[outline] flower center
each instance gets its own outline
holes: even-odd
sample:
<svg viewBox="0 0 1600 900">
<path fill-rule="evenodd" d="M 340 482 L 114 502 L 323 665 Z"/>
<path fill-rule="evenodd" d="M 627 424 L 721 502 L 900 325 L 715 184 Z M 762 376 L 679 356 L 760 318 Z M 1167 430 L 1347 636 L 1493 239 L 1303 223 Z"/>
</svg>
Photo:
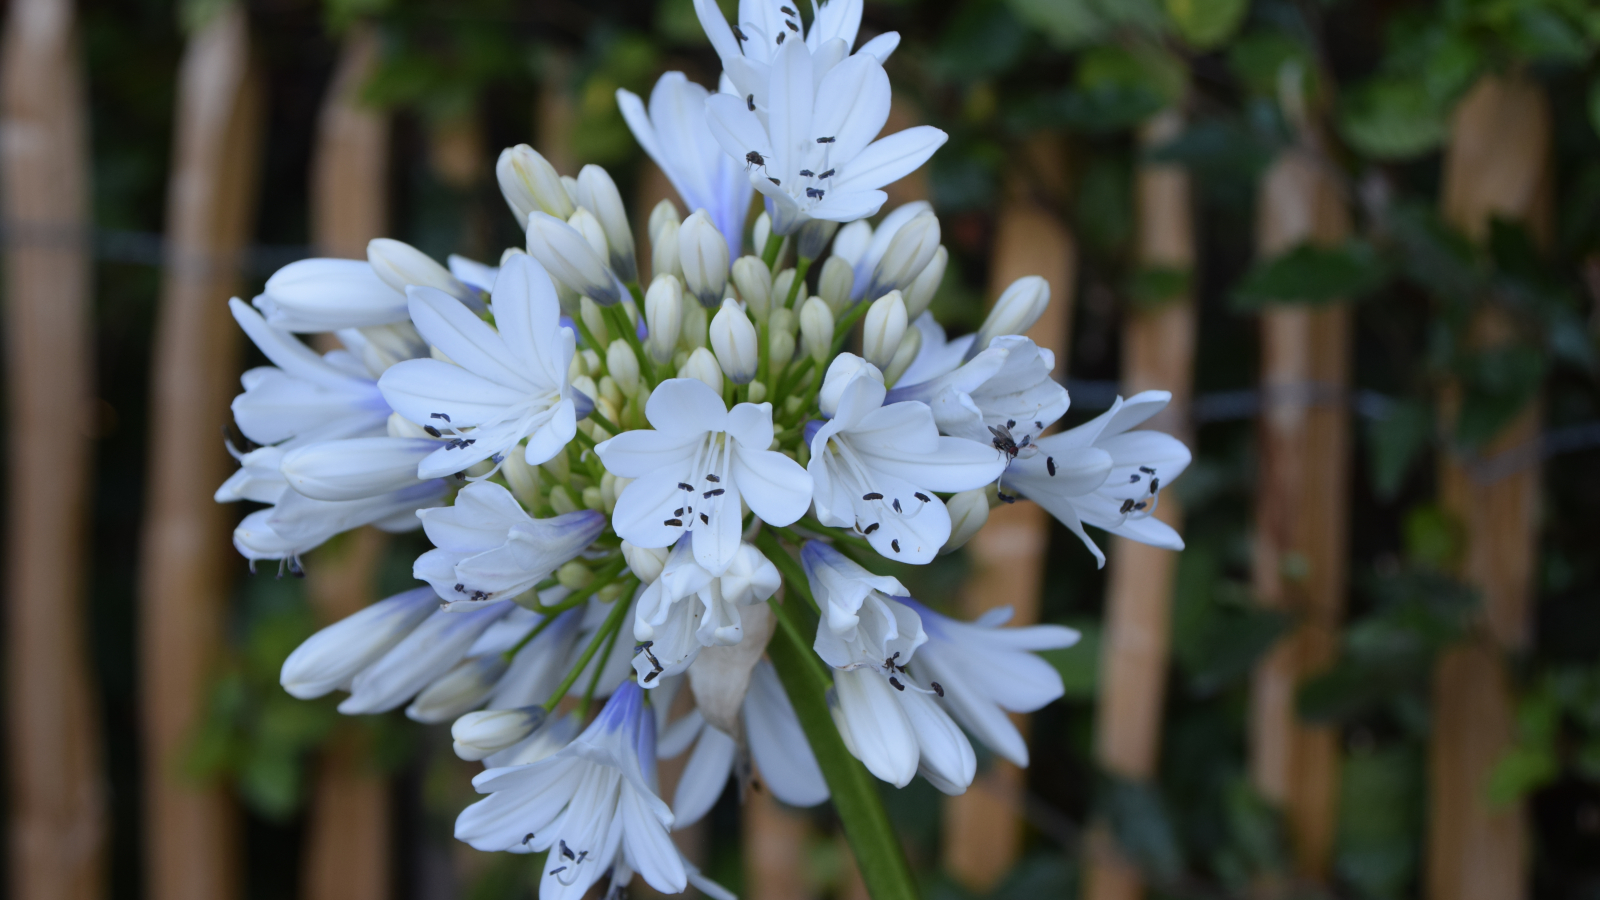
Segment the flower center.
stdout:
<svg viewBox="0 0 1600 900">
<path fill-rule="evenodd" d="M 731 484 L 731 467 L 732 443 L 725 432 L 707 432 L 694 454 L 690 466 L 677 485 L 683 496 L 683 505 L 672 509 L 672 517 L 664 521 L 665 525 L 691 531 L 701 527 L 709 527 L 720 514 L 724 499 Z"/>
</svg>

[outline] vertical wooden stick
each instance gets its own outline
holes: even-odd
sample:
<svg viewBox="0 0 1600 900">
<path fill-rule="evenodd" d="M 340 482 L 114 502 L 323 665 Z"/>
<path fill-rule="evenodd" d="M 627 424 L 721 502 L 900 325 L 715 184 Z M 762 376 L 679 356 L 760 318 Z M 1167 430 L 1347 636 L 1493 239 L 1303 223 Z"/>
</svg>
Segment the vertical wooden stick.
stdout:
<svg viewBox="0 0 1600 900">
<path fill-rule="evenodd" d="M 337 257 L 364 258 L 368 241 L 385 233 L 388 212 L 389 116 L 362 104 L 360 95 L 379 52 L 377 36 L 369 26 L 357 25 L 345 38 L 339 61 L 320 112 L 312 175 L 312 237 L 319 253 Z M 361 745 L 356 731 L 343 728 L 326 750 L 320 762 L 306 833 L 303 894 L 307 900 L 382 900 L 390 895 L 390 809 L 388 780 L 373 770 L 370 751 Z M 318 550 L 308 565 L 308 593 L 322 625 L 349 616 L 375 599 L 373 580 L 385 541 L 382 533 L 368 527 Z"/>
<path fill-rule="evenodd" d="M 1349 417 L 1345 403 L 1349 380 L 1350 316 L 1346 306 L 1314 308 L 1299 306 L 1272 308 L 1261 315 L 1263 412 L 1260 419 L 1261 473 L 1257 503 L 1254 588 L 1263 605 L 1295 615 L 1300 623 L 1258 665 L 1252 682 L 1250 737 L 1251 773 L 1256 789 L 1285 810 L 1298 874 L 1321 881 L 1329 875 L 1337 810 L 1338 749 L 1336 729 L 1301 725 L 1295 714 L 1295 692 L 1300 681 L 1330 664 L 1337 651 L 1338 627 L 1344 606 L 1348 510 Z M 1308 241 L 1333 246 L 1349 234 L 1348 209 L 1325 164 L 1307 151 L 1290 150 L 1278 160 L 1263 179 L 1258 212 L 1258 251 L 1266 258 Z"/>
<path fill-rule="evenodd" d="M 13 421 L 23 424 L 10 439 L 7 571 L 10 577 L 6 635 L 10 813 L 9 880 L 12 896 L 50 900 L 88 900 L 104 890 L 105 799 L 97 712 L 91 694 L 83 614 L 84 532 L 89 480 L 93 404 L 90 345 L 89 162 L 84 129 L 85 107 L 71 0 L 18 0 L 10 5 L 4 44 L 0 172 L 4 187 L 7 389 Z"/>
<path fill-rule="evenodd" d="M 141 659 L 145 738 L 145 834 L 149 896 L 172 900 L 224 900 L 237 894 L 236 815 L 224 789 L 187 782 L 181 770 L 181 752 L 203 708 L 208 675 L 222 638 L 222 620 L 235 561 L 228 547 L 230 512 L 213 502 L 212 495 L 231 465 L 219 442 L 238 365 L 239 339 L 225 302 L 237 285 L 237 258 L 250 232 L 255 196 L 261 109 L 258 86 L 250 74 L 248 24 L 243 5 L 228 5 L 190 38 L 179 77 L 173 164 L 168 197 L 167 254 L 154 357 L 150 456 L 141 582 Z"/>
<path fill-rule="evenodd" d="M 784 807 L 766 791 L 749 792 L 741 811 L 746 880 L 745 894 L 752 900 L 809 900 L 814 896 L 813 881 L 809 876 L 808 842 L 812 828 L 805 814 Z"/>
<path fill-rule="evenodd" d="M 1491 807 L 1486 791 L 1489 772 L 1513 740 L 1514 717 L 1503 653 L 1526 645 L 1536 551 L 1539 468 L 1534 464 L 1488 483 L 1465 460 L 1446 450 L 1440 461 L 1440 503 L 1462 523 L 1466 537 L 1461 575 L 1481 592 L 1484 614 L 1477 634 L 1445 654 L 1435 672 L 1433 729 L 1431 735 L 1427 894 L 1434 900 L 1512 900 L 1527 896 L 1525 814 L 1521 807 Z M 1458 106 L 1445 159 L 1442 211 L 1449 223 L 1481 242 L 1493 215 L 1523 221 L 1537 239 L 1548 240 L 1550 230 L 1549 185 L 1550 110 L 1541 89 L 1525 78 L 1485 76 Z M 1486 458 L 1537 440 L 1541 419 L 1536 402 L 1482 449 Z M 1505 342 L 1510 327 L 1500 312 L 1487 309 L 1475 319 L 1471 339 L 1482 348 Z M 1448 389 L 1443 401 L 1447 434 L 1453 426 L 1456 392 Z"/>
<path fill-rule="evenodd" d="M 1011 186 L 1011 195 L 999 213 L 991 265 L 990 296 L 997 296 L 1018 277 L 1041 274 L 1051 286 L 1051 304 L 1027 336 L 1056 354 L 1056 377 L 1065 379 L 1074 299 L 1076 252 L 1071 234 L 1040 196 L 1056 199 L 1064 179 L 1064 148 L 1059 140 L 1042 136 L 1028 149 L 1036 168 L 1059 177 L 1044 184 L 1021 178 Z M 945 799 L 943 844 L 946 867 L 953 876 L 974 892 L 988 892 L 998 883 L 1020 856 L 1022 832 L 1021 810 L 1026 778 L 1024 770 L 998 758 L 990 768 L 982 772 L 964 795 Z M 995 607 L 1010 605 L 1015 608 L 1014 624 L 1025 625 L 1037 621 L 1049 536 L 1049 515 L 1034 503 L 1016 503 L 992 509 L 988 522 L 967 547 L 973 571 L 962 592 L 962 615 L 970 620 Z"/>
<path fill-rule="evenodd" d="M 1122 539 L 1111 539 L 1110 568 L 1095 736 L 1097 761 L 1107 771 L 1128 779 L 1147 780 L 1155 776 L 1168 659 L 1170 603 L 1177 554 Z M 1123 396 L 1154 388 L 1172 391 L 1171 405 L 1147 425 L 1192 442 L 1188 417 L 1195 343 L 1195 313 L 1192 296 L 1169 299 L 1156 309 L 1130 310 L 1123 329 Z M 1141 265 L 1192 271 L 1195 255 L 1189 177 L 1182 168 L 1168 164 L 1145 164 L 1136 175 L 1137 249 Z M 1083 895 L 1090 900 L 1133 900 L 1143 893 L 1138 873 L 1120 858 L 1103 830 L 1093 838 Z M 1182 130 L 1183 118 L 1177 110 L 1157 114 L 1141 131 L 1141 143 L 1148 147 L 1165 143 Z M 1157 517 L 1176 528 L 1182 524 L 1177 497 L 1168 497 L 1159 506 Z"/>
</svg>

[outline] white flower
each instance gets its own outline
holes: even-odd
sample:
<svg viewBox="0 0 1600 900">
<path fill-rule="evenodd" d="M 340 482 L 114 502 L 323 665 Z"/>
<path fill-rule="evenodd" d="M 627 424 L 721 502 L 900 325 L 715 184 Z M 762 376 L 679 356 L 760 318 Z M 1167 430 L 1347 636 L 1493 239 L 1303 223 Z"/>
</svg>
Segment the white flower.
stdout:
<svg viewBox="0 0 1600 900">
<path fill-rule="evenodd" d="M 832 255 L 852 267 L 853 279 L 849 297 L 858 300 L 863 298 L 874 273 L 900 229 L 923 214 L 932 214 L 932 206 L 926 201 L 912 201 L 899 206 L 885 216 L 876 228 L 863 219 L 841 227 L 834 239 Z"/>
<path fill-rule="evenodd" d="M 703 307 L 715 307 L 723 298 L 729 276 L 730 258 L 725 244 L 707 212 L 700 208 L 683 221 L 678 232 L 679 259 L 683 281 L 688 291 L 696 297 Z"/>
<path fill-rule="evenodd" d="M 717 360 L 724 373 L 736 384 L 747 384 L 756 376 L 758 364 L 758 334 L 755 326 L 737 302 L 726 298 L 717 314 L 712 318 L 709 328 L 709 340 Z"/>
<path fill-rule="evenodd" d="M 520 224 L 526 226 L 529 213 L 540 210 L 563 219 L 568 217 L 574 212 L 574 205 L 554 167 L 538 152 L 525 143 L 503 150 L 497 160 L 496 176 L 503 195 Z"/>
<path fill-rule="evenodd" d="M 402 296 L 408 287 L 415 286 L 435 288 L 451 295 L 476 312 L 482 310 L 483 304 L 478 292 L 460 281 L 449 271 L 415 247 L 400 241 L 388 238 L 375 238 L 368 243 L 368 260 L 374 274 Z"/>
<path fill-rule="evenodd" d="M 901 598 L 906 594 L 897 581 L 876 576 L 821 542 L 809 541 L 800 555 L 817 602 L 829 606 L 829 616 L 819 623 L 814 649 L 835 671 L 835 720 L 849 750 L 877 777 L 903 788 L 919 771 L 944 793 L 959 794 L 973 781 L 977 759 L 966 737 L 934 700 L 933 693 L 904 670 L 927 639 L 918 615 L 909 606 L 884 594 L 886 586 Z M 835 606 L 843 610 L 854 608 L 854 624 L 843 630 L 834 628 Z"/>
<path fill-rule="evenodd" d="M 696 12 L 709 39 L 722 61 L 728 81 L 741 97 L 763 86 L 776 52 L 801 34 L 801 21 L 794 6 L 781 0 L 759 0 L 739 4 L 737 31 L 729 26 L 714 0 L 695 0 Z M 858 33 L 863 11 L 863 0 L 835 0 L 820 5 L 813 3 L 813 25 L 805 35 L 806 47 L 818 57 L 820 70 L 826 70 L 848 55 Z M 857 53 L 873 56 L 881 65 L 899 44 L 899 34 L 891 32 L 879 36 L 863 45 Z M 766 105 L 757 100 L 758 109 Z"/>
<path fill-rule="evenodd" d="M 267 280 L 263 292 L 252 300 L 273 327 L 294 332 L 323 332 L 346 328 L 382 325 L 407 319 L 406 295 L 384 282 L 366 261 L 316 258 L 297 261 L 281 268 Z"/>
<path fill-rule="evenodd" d="M 990 346 L 992 340 L 1003 335 L 1021 334 L 1033 326 L 1042 315 L 1050 300 L 1050 286 L 1041 276 L 1031 275 L 1019 278 L 1002 292 L 979 330 L 975 342 L 967 349 L 970 356 Z"/>
<path fill-rule="evenodd" d="M 1009 439 L 1026 455 L 1031 455 L 1032 443 L 1042 431 L 1063 416 L 1069 407 L 1068 393 L 1052 376 L 1055 363 L 1053 353 L 1022 336 L 1008 335 L 995 338 L 992 344 L 956 370 L 920 383 L 897 386 L 887 394 L 890 402 L 918 400 L 930 406 L 941 433 L 984 443 Z M 995 433 L 1002 430 L 1008 437 Z"/>
<path fill-rule="evenodd" d="M 722 575 L 714 575 L 697 562 L 693 549 L 693 534 L 686 534 L 674 547 L 658 578 L 649 584 L 639 598 L 633 629 L 634 639 L 646 644 L 632 661 L 642 686 L 649 688 L 659 684 L 659 677 L 680 674 L 693 662 L 702 646 L 734 646 L 744 637 L 739 607 L 764 601 L 775 593 L 782 581 L 775 566 L 751 544 L 743 543 Z"/>
<path fill-rule="evenodd" d="M 214 500 L 219 503 L 225 503 L 249 500 L 260 503 L 276 504 L 288 486 L 281 472 L 281 462 L 285 452 L 279 447 L 261 447 L 246 453 L 240 453 L 229 441 L 227 448 L 240 464 L 240 468 L 221 485 L 214 494 Z"/>
<path fill-rule="evenodd" d="M 368 437 L 320 442 L 299 447 L 283 455 L 279 470 L 290 488 L 310 498 L 330 501 L 353 500 L 384 494 L 414 484 L 419 463 L 438 448 L 437 441 L 424 438 Z"/>
<path fill-rule="evenodd" d="M 803 42 L 796 40 L 777 46 L 765 75 L 749 63 L 750 56 L 730 58 L 723 52 L 724 65 L 741 94 L 716 94 L 707 101 L 709 128 L 727 154 L 751 167 L 748 178 L 766 198 L 775 233 L 789 235 L 813 218 L 844 223 L 875 214 L 888 198 L 879 188 L 906 176 L 924 163 L 947 140 L 944 132 L 930 126 L 918 126 L 875 140 L 887 121 L 890 103 L 889 82 L 878 59 L 870 53 L 858 53 L 835 63 L 835 56 L 820 53 L 815 57 Z"/>
<path fill-rule="evenodd" d="M 687 80 L 681 71 L 662 74 L 651 92 L 648 113 L 638 96 L 621 88 L 616 92 L 619 108 L 639 144 L 661 169 L 690 210 L 704 209 L 727 243 L 729 258 L 738 258 L 741 252 L 744 224 L 753 189 L 741 163 L 728 157 L 712 135 L 706 121 L 705 106 L 708 90 Z"/>
<path fill-rule="evenodd" d="M 281 669 L 280 682 L 288 693 L 301 700 L 320 697 L 337 688 L 348 689 L 355 675 L 379 659 L 437 609 L 437 599 L 428 588 L 416 588 L 377 602 L 319 631 L 303 642 L 286 659 Z"/>
<path fill-rule="evenodd" d="M 352 715 L 382 712 L 398 707 L 449 672 L 467 655 L 482 634 L 498 620 L 517 609 L 514 603 L 503 601 L 465 612 L 437 609 L 374 662 L 364 667 L 351 681 L 351 694 L 337 707 L 341 713 Z"/>
<path fill-rule="evenodd" d="M 616 276 L 585 235 L 571 224 L 541 211 L 534 211 L 527 217 L 527 252 L 548 270 L 548 275 L 578 294 L 589 297 L 600 305 L 613 305 L 620 301 L 623 293 Z"/>
<path fill-rule="evenodd" d="M 618 535 L 636 546 L 650 548 L 670 546 L 688 531 L 694 534 L 693 550 L 699 564 L 716 575 L 726 571 L 741 547 L 742 520 L 741 499 L 764 522 L 777 526 L 789 525 L 805 513 L 811 497 L 811 477 L 795 461 L 769 448 L 774 436 L 770 404 L 739 403 L 730 411 L 710 388 L 695 379 L 668 379 L 652 392 L 644 413 L 655 430 L 627 431 L 602 443 L 595 449 L 608 471 L 619 478 L 633 478 L 617 500 L 612 525 Z"/>
<path fill-rule="evenodd" d="M 591 164 L 583 167 L 577 179 L 578 188 L 577 199 L 579 206 L 589 211 L 600 222 L 605 235 L 609 253 L 608 261 L 611 267 L 624 282 L 637 281 L 638 275 L 632 231 L 628 221 L 626 210 L 614 181 L 602 167 Z"/>
<path fill-rule="evenodd" d="M 1048 663 L 1029 652 L 1070 647 L 1079 641 L 1079 632 L 1056 624 L 1001 629 L 1013 614 L 1009 606 L 992 610 L 972 623 L 964 623 L 936 613 L 914 600 L 905 601 L 920 617 L 929 640 L 918 649 L 911 671 L 930 686 L 938 685 L 936 692 L 956 720 L 997 754 L 1024 768 L 1029 764 L 1027 744 L 1005 712 L 1035 712 L 1065 692 L 1058 672 Z"/>
<path fill-rule="evenodd" d="M 508 490 L 492 482 L 477 482 L 461 490 L 453 506 L 425 510 L 419 513 L 426 534 L 436 547 L 418 558 L 413 571 L 414 576 L 431 584 L 447 606 L 478 604 L 522 594 L 583 551 L 604 530 L 604 514 L 593 510 L 580 510 L 548 519 L 535 519 L 528 515 Z"/>
<path fill-rule="evenodd" d="M 576 412 L 568 371 L 576 348 L 572 330 L 559 325 L 559 309 L 553 285 L 535 259 L 519 254 L 508 260 L 497 280 L 492 302 L 496 326 L 491 327 L 445 293 L 423 288 L 411 288 L 411 315 L 423 337 L 452 361 L 422 359 L 403 362 L 386 371 L 378 383 L 385 399 L 399 414 L 426 428 L 451 432 L 455 436 L 423 461 L 418 470 L 421 478 L 451 474 L 483 460 L 501 456 L 527 437 L 525 459 L 531 466 L 543 463 L 560 451 L 576 432 Z"/>
<path fill-rule="evenodd" d="M 428 481 L 415 481 L 408 487 L 387 493 L 353 500 L 331 501 L 313 499 L 291 490 L 282 491 L 276 505 L 250 514 L 234 529 L 233 540 L 235 548 L 249 560 L 287 560 L 292 568 L 298 570 L 298 557 L 344 531 L 370 524 L 387 531 L 407 531 L 418 527 L 415 514 L 418 510 L 435 506 L 442 502 L 450 487 L 442 478 Z"/>
<path fill-rule="evenodd" d="M 950 536 L 950 516 L 935 491 L 955 492 L 979 487 L 993 481 L 1005 469 L 1005 458 L 991 447 L 964 439 L 939 435 L 931 410 L 923 403 L 909 402 L 884 405 L 886 390 L 880 379 L 863 372 L 842 375 L 856 360 L 845 353 L 829 369 L 828 378 L 849 377 L 839 396 L 836 415 L 808 435 L 812 457 L 807 468 L 815 482 L 814 499 L 818 520 L 826 526 L 855 528 L 885 557 L 918 564 L 930 561 Z"/>
<path fill-rule="evenodd" d="M 771 663 L 763 659 L 754 666 L 749 689 L 741 706 L 741 719 L 748 748 L 764 787 L 783 803 L 796 807 L 812 807 L 827 800 L 830 792 L 795 713 Z M 714 806 L 738 765 L 739 748 L 735 738 L 706 722 L 698 709 L 671 724 L 662 736 L 659 752 L 663 759 L 678 756 L 693 742 L 694 748 L 680 778 L 672 802 L 676 828 L 684 828 L 700 820 Z"/>
<path fill-rule="evenodd" d="M 1192 455 L 1182 442 L 1162 432 L 1129 430 L 1159 412 L 1171 400 L 1169 391 L 1145 391 L 1125 401 L 1119 397 L 1111 409 L 1077 428 L 1036 441 L 1037 453 L 1029 459 L 1018 458 L 1008 468 L 1001 482 L 1007 491 L 1015 491 L 1045 508 L 1079 537 L 1103 567 L 1106 557 L 1082 529 L 1085 523 L 1143 543 L 1172 550 L 1183 550 L 1183 540 L 1171 527 L 1153 517 L 1160 491 L 1186 470 Z"/>
<path fill-rule="evenodd" d="M 903 373 L 899 383 L 909 386 L 924 383 L 949 373 L 961 366 L 976 337 L 975 332 L 949 341 L 944 330 L 929 312 L 925 311 L 912 321 L 912 326 L 922 334 L 921 343 L 916 357 L 909 368 Z"/>
<path fill-rule="evenodd" d="M 542 760 L 525 765 L 490 769 L 474 778 L 474 788 L 490 796 L 465 809 L 456 820 L 455 837 L 482 851 L 549 852 L 540 886 L 540 900 L 578 900 L 609 869 L 613 885 L 624 885 L 635 870 L 655 889 L 674 894 L 686 889 L 689 880 L 679 855 L 667 834 L 674 821 L 670 808 L 655 795 L 655 725 L 638 686 L 630 682 L 618 689 L 588 728 L 570 744 Z"/>
<path fill-rule="evenodd" d="M 873 300 L 892 291 L 908 289 L 932 260 L 940 245 L 941 232 L 937 217 L 929 210 L 918 214 L 895 232 L 884 253 L 875 266 L 863 300 Z"/>
</svg>

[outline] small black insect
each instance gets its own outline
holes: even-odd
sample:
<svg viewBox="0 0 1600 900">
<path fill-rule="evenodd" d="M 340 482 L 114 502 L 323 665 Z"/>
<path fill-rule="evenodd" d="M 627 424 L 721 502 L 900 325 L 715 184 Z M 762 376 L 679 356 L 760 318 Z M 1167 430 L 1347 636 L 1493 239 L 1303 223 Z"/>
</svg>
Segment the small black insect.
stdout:
<svg viewBox="0 0 1600 900">
<path fill-rule="evenodd" d="M 891 540 L 891 546 L 894 552 L 900 552 L 900 547 L 897 539 Z"/>
<path fill-rule="evenodd" d="M 756 107 L 754 101 L 754 97 L 753 93 L 747 96 L 747 106 L 749 111 L 755 111 Z"/>
<path fill-rule="evenodd" d="M 1004 426 L 989 426 L 989 430 L 993 436 L 992 444 L 994 448 L 1007 456 L 1010 460 L 1014 460 L 1020 451 L 1020 447 L 1012 435 L 1009 424 Z"/>
<path fill-rule="evenodd" d="M 892 673 L 904 671 L 904 666 L 898 665 L 896 662 L 901 654 L 898 650 L 892 655 L 884 660 L 883 667 Z"/>
<path fill-rule="evenodd" d="M 526 844 L 530 842 L 535 837 L 535 833 L 529 832 L 524 838 L 521 843 Z"/>
<path fill-rule="evenodd" d="M 747 169 L 751 166 L 765 166 L 765 159 L 759 152 L 752 150 L 746 153 Z"/>
<path fill-rule="evenodd" d="M 461 593 L 465 593 L 465 587 L 463 583 L 458 583 L 454 585 L 454 591 Z"/>
<path fill-rule="evenodd" d="M 871 523 L 862 530 L 863 535 L 869 535 L 874 532 L 880 527 L 880 523 Z"/>
<path fill-rule="evenodd" d="M 1048 473 L 1051 477 L 1055 476 L 1057 471 L 1056 466 L 1052 457 L 1047 457 L 1046 464 Z"/>
</svg>

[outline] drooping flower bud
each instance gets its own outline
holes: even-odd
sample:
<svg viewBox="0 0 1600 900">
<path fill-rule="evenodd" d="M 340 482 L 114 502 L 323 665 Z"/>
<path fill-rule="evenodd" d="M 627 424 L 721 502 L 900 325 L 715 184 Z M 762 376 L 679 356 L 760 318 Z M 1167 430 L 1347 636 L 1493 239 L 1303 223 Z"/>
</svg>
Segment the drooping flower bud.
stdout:
<svg viewBox="0 0 1600 900">
<path fill-rule="evenodd" d="M 508 667 L 508 663 L 501 653 L 490 653 L 467 659 L 421 691 L 405 711 L 407 717 L 425 724 L 434 724 L 449 721 L 483 703 Z"/>
<path fill-rule="evenodd" d="M 849 305 L 853 284 L 853 266 L 849 261 L 838 256 L 830 256 L 823 264 L 819 278 L 818 293 L 836 315 L 841 312 Z"/>
<path fill-rule="evenodd" d="M 317 632 L 292 652 L 281 667 L 280 682 L 288 693 L 301 700 L 319 697 L 350 681 L 355 675 L 376 661 L 402 640 L 438 608 L 438 598 L 431 587 L 424 586 L 379 601 Z"/>
<path fill-rule="evenodd" d="M 593 214 L 603 228 L 609 251 L 608 261 L 611 267 L 624 282 L 631 282 L 638 278 L 634 242 L 625 207 L 614 182 L 602 167 L 591 164 L 583 167 L 577 179 L 577 200 L 579 205 Z"/>
<path fill-rule="evenodd" d="M 722 371 L 715 357 L 710 351 L 703 347 L 699 347 L 692 352 L 679 373 L 679 377 L 692 378 L 702 381 L 720 395 L 723 389 L 723 376 Z"/>
<path fill-rule="evenodd" d="M 682 278 L 682 267 L 679 255 L 679 236 L 681 229 L 680 223 L 674 219 L 666 219 L 657 226 L 652 237 L 651 272 L 654 277 L 670 275 Z"/>
<path fill-rule="evenodd" d="M 978 332 L 977 336 L 968 352 L 968 358 L 987 348 L 992 340 L 997 336 L 1024 333 L 1040 318 L 1050 299 L 1050 289 L 1048 283 L 1041 276 L 1033 275 L 1017 279 L 999 297 Z"/>
<path fill-rule="evenodd" d="M 572 214 L 574 207 L 553 166 L 541 155 L 527 144 L 520 144 L 502 151 L 497 161 L 496 174 L 502 193 L 519 222 L 526 223 L 530 212 L 537 210 L 564 220 Z"/>
<path fill-rule="evenodd" d="M 683 222 L 678 233 L 679 258 L 686 287 L 705 307 L 714 307 L 721 301 L 726 287 L 729 269 L 729 257 L 727 243 L 705 210 L 698 210 Z"/>
<path fill-rule="evenodd" d="M 813 296 L 801 306 L 799 317 L 800 332 L 805 349 L 819 366 L 825 363 L 832 351 L 834 320 L 832 312 L 822 298 Z"/>
<path fill-rule="evenodd" d="M 529 706 L 516 709 L 486 710 L 468 713 L 456 719 L 451 728 L 454 752 L 463 760 L 478 761 L 518 743 L 543 724 L 548 714 L 542 706 Z"/>
<path fill-rule="evenodd" d="M 403 294 L 408 286 L 421 286 L 439 289 L 477 309 L 482 309 L 482 301 L 478 293 L 459 281 L 444 267 L 415 247 L 394 239 L 378 238 L 369 242 L 367 250 L 368 261 L 376 275 L 388 285 Z"/>
<path fill-rule="evenodd" d="M 671 547 L 655 548 L 640 548 L 625 540 L 621 544 L 621 551 L 631 571 L 645 584 L 653 583 L 660 575 L 671 552 Z"/>
<path fill-rule="evenodd" d="M 734 262 L 732 268 L 732 277 L 741 299 L 745 302 L 751 314 L 758 321 L 765 321 L 769 316 L 773 301 L 773 285 L 771 271 L 756 256 L 744 256 Z"/>
<path fill-rule="evenodd" d="M 863 355 L 870 362 L 881 369 L 887 368 L 894 356 L 907 329 L 907 312 L 900 292 L 896 289 L 873 301 L 865 316 L 863 326 Z"/>
<path fill-rule="evenodd" d="M 937 217 L 929 210 L 916 215 L 896 231 L 883 256 L 873 270 L 864 299 L 874 299 L 890 291 L 908 287 L 927 265 L 934 255 L 940 243 L 940 227 Z"/>
<path fill-rule="evenodd" d="M 844 389 L 857 374 L 863 374 L 882 383 L 884 379 L 882 372 L 876 367 L 860 357 L 850 353 L 841 353 L 829 366 L 819 391 L 818 402 L 820 411 L 829 418 L 835 414 Z"/>
<path fill-rule="evenodd" d="M 586 296 L 603 305 L 613 305 L 621 300 L 621 292 L 614 276 L 604 262 L 604 256 L 598 253 L 585 235 L 566 222 L 537 210 L 528 216 L 527 251 L 542 264 L 549 274 L 581 295 Z"/>
<path fill-rule="evenodd" d="M 884 367 L 885 383 L 892 387 L 897 383 L 913 363 L 921 348 L 923 337 L 920 329 L 913 327 L 907 329 L 891 361 Z"/>
<path fill-rule="evenodd" d="M 621 392 L 630 395 L 636 391 L 640 381 L 640 363 L 630 344 L 625 339 L 617 339 L 612 341 L 607 351 L 607 369 L 610 377 Z M 620 399 L 613 402 L 621 404 Z"/>
<path fill-rule="evenodd" d="M 941 285 L 948 263 L 949 255 L 947 249 L 941 244 L 932 257 L 908 288 L 902 290 L 909 319 L 914 322 L 930 305 Z"/>
<path fill-rule="evenodd" d="M 653 360 L 659 364 L 670 360 L 676 347 L 683 321 L 684 309 L 681 284 L 676 277 L 659 273 L 650 285 L 645 297 L 645 315 L 648 333 L 644 344 Z"/>
<path fill-rule="evenodd" d="M 653 207 L 647 222 L 647 233 L 653 245 L 657 242 L 659 229 L 669 221 L 675 225 L 680 224 L 682 218 L 674 202 L 670 199 L 664 198 Z"/>
<path fill-rule="evenodd" d="M 755 377 L 759 359 L 757 329 L 735 300 L 723 300 L 721 308 L 713 318 L 709 327 L 709 339 L 715 355 L 725 374 L 736 384 L 747 384 Z"/>
<path fill-rule="evenodd" d="M 951 532 L 949 538 L 939 552 L 945 554 L 955 551 L 969 541 L 986 523 L 989 512 L 989 504 L 986 487 L 956 493 L 945 504 L 951 520 Z"/>
</svg>

